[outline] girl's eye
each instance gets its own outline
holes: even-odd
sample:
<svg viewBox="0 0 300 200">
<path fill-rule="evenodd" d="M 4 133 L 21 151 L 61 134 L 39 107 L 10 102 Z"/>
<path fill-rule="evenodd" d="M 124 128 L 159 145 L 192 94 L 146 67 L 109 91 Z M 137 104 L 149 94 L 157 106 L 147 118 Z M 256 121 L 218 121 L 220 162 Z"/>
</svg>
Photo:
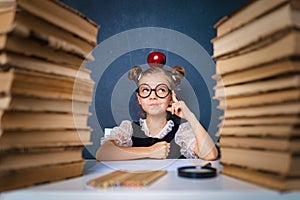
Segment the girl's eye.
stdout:
<svg viewBox="0 0 300 200">
<path fill-rule="evenodd" d="M 140 90 L 140 92 L 147 93 L 150 91 L 148 87 L 141 87 Z"/>
<path fill-rule="evenodd" d="M 166 90 L 162 88 L 161 88 L 157 91 L 160 92 L 165 92 Z"/>
<path fill-rule="evenodd" d="M 162 93 L 167 92 L 167 88 L 163 87 L 159 87 L 158 89 L 157 87 L 157 92 L 158 92 Z"/>
</svg>

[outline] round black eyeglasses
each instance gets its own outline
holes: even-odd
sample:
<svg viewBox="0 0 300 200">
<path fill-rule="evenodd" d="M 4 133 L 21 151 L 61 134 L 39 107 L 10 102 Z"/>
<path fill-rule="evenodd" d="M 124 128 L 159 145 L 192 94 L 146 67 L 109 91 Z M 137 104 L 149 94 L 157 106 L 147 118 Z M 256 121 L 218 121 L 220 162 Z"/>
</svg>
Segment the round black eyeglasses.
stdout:
<svg viewBox="0 0 300 200">
<path fill-rule="evenodd" d="M 166 98 L 171 92 L 171 91 L 168 86 L 164 84 L 160 84 L 158 85 L 153 89 L 147 84 L 141 84 L 136 90 L 136 91 L 141 98 L 146 98 L 150 96 L 152 92 L 153 91 L 154 91 L 157 97 L 162 98 Z"/>
</svg>

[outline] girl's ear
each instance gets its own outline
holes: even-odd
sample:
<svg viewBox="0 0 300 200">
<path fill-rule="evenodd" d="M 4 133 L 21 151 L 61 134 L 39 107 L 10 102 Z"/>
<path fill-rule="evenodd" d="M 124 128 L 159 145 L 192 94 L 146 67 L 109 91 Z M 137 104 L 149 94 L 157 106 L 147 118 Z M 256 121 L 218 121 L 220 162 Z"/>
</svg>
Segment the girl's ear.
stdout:
<svg viewBox="0 0 300 200">
<path fill-rule="evenodd" d="M 137 92 L 136 94 L 137 100 L 139 104 L 140 105 L 141 105 L 140 98 Z"/>
<path fill-rule="evenodd" d="M 170 107 L 174 102 L 173 101 L 173 96 L 174 90 L 172 90 L 170 96 L 171 94 L 171 98 L 169 103 Z"/>
</svg>

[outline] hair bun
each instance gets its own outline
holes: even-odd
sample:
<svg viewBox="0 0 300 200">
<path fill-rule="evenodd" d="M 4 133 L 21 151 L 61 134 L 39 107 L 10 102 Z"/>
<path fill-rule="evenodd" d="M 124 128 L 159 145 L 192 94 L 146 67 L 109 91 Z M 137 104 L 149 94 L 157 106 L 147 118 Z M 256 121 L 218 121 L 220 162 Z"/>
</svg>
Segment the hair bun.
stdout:
<svg viewBox="0 0 300 200">
<path fill-rule="evenodd" d="M 132 80 L 137 84 L 138 84 L 139 78 L 142 72 L 142 68 L 139 66 L 133 66 L 128 73 L 128 77 L 131 81 Z"/>
<path fill-rule="evenodd" d="M 176 86 L 180 84 L 181 82 L 181 78 L 182 80 L 185 76 L 185 71 L 184 67 L 177 65 L 172 67 L 171 66 L 171 71 L 172 77 Z"/>
</svg>

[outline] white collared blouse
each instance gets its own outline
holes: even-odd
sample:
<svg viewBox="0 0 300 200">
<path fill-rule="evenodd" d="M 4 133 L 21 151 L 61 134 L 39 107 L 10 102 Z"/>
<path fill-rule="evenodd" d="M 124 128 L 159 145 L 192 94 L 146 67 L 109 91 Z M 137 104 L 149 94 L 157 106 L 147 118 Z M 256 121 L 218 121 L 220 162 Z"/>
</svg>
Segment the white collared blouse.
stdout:
<svg viewBox="0 0 300 200">
<path fill-rule="evenodd" d="M 175 143 L 179 145 L 181 154 L 187 158 L 199 158 L 195 153 L 193 149 L 196 144 L 196 139 L 189 123 L 185 122 L 180 125 L 175 136 Z M 123 120 L 120 125 L 115 127 L 111 130 L 110 134 L 105 137 L 101 137 L 101 145 L 108 141 L 112 140 L 119 146 L 132 146 L 132 140 L 131 138 L 133 134 L 132 122 L 128 120 Z M 161 139 L 169 133 L 174 125 L 174 122 L 171 120 L 169 120 L 160 132 L 151 137 Z M 148 128 L 145 119 L 140 119 L 139 121 L 141 128 L 144 132 L 146 136 L 150 137 Z"/>
</svg>

